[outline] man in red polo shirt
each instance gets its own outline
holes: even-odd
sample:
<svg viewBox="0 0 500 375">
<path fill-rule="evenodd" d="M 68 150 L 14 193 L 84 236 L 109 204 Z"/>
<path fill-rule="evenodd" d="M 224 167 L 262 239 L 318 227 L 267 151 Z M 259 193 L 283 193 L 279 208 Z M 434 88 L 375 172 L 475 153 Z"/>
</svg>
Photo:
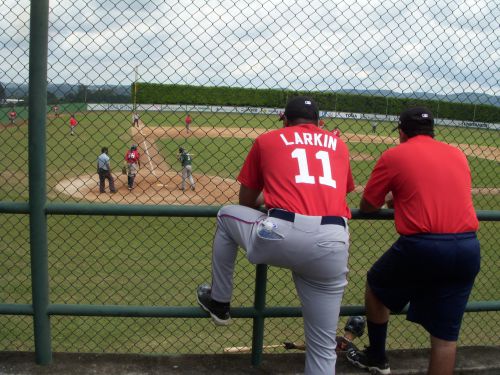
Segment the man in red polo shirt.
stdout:
<svg viewBox="0 0 500 375">
<path fill-rule="evenodd" d="M 293 279 L 302 305 L 306 346 L 305 375 L 331 375 L 335 373 L 336 353 L 336 330 L 343 293 L 346 283 L 349 237 L 347 221 L 351 216 L 346 200 L 346 194 L 354 189 L 347 145 L 327 131 L 318 128 L 319 112 L 314 100 L 307 97 L 295 97 L 288 102 L 282 117 L 284 124 L 283 128 L 264 133 L 255 140 L 238 177 L 240 184 L 239 205 L 225 206 L 218 212 L 212 259 L 212 284 L 199 286 L 197 295 L 200 306 L 208 312 L 216 325 L 228 325 L 230 320 L 229 310 L 233 287 L 233 276 L 238 246 L 246 250 L 246 256 L 251 263 L 272 265 L 292 270 Z M 268 210 L 265 214 L 258 209 L 263 202 Z"/>
<path fill-rule="evenodd" d="M 362 212 L 375 212 L 383 205 L 386 198 L 389 207 L 394 207 L 396 231 L 401 235 L 392 246 L 368 271 L 365 298 L 369 343 L 369 347 L 363 351 L 352 350 L 347 353 L 348 360 L 355 365 L 382 374 L 389 374 L 390 370 L 385 351 L 387 328 L 390 312 L 399 312 L 409 303 L 407 319 L 420 325 L 430 333 L 431 351 L 428 374 L 451 375 L 455 367 L 456 344 L 465 307 L 475 279 L 480 267 L 480 246 L 476 234 L 478 223 L 471 196 L 471 176 L 466 157 L 459 149 L 434 139 L 434 120 L 431 112 L 425 107 L 414 107 L 402 112 L 398 126 L 401 144 L 384 152 L 376 164 L 364 191 L 360 206 Z"/>
</svg>

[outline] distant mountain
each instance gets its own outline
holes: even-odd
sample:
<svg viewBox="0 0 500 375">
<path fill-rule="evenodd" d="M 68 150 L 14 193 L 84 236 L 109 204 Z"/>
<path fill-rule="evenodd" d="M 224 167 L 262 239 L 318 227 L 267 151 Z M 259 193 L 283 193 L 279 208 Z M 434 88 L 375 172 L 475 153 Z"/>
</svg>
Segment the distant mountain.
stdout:
<svg viewBox="0 0 500 375">
<path fill-rule="evenodd" d="M 490 105 L 500 107 L 500 97 L 478 93 L 464 93 L 444 95 L 439 95 L 431 93 L 420 92 L 408 93 L 401 93 L 389 90 L 367 90 L 345 89 L 340 92 L 356 95 L 381 96 L 400 98 L 411 98 L 433 100 L 439 101 Z M 5 89 L 7 98 L 19 98 L 28 95 L 28 85 L 24 84 L 2 83 Z M 60 98 L 70 93 L 76 93 L 80 84 L 48 84 L 48 90 Z M 116 95 L 130 96 L 130 85 L 92 85 L 87 88 L 92 91 L 101 89 L 112 89 Z"/>
<path fill-rule="evenodd" d="M 80 84 L 51 84 L 49 83 L 47 87 L 47 91 L 53 93 L 59 98 L 61 98 L 68 94 L 73 93 L 73 94 L 77 93 L 79 88 Z M 28 89 L 28 84 L 18 84 L 10 83 L 6 84 L 2 83 L 5 89 L 6 95 L 9 98 L 19 98 L 28 95 L 29 87 Z M 100 89 L 109 89 L 113 90 L 115 94 L 120 95 L 130 95 L 130 86 L 122 85 L 92 85 L 88 86 L 88 90 L 92 91 L 96 91 Z"/>
</svg>

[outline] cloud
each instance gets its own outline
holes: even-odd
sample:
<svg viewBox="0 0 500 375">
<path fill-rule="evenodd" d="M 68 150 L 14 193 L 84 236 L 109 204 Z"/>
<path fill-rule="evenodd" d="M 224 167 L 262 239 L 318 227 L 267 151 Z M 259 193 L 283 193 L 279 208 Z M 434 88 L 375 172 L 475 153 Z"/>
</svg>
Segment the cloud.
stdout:
<svg viewBox="0 0 500 375">
<path fill-rule="evenodd" d="M 223 0 L 219 1 L 181 0 L 170 2 L 159 0 L 94 0 L 83 2 L 57 0 L 51 3 L 49 38 L 49 80 L 56 83 L 65 82 L 103 84 L 130 84 L 134 78 L 134 67 L 139 65 L 140 79 L 149 82 L 294 89 L 299 90 L 336 90 L 349 88 L 405 91 L 428 91 L 441 94 L 471 90 L 498 95 L 500 86 L 500 6 L 497 0 L 472 0 L 443 2 L 438 0 L 329 0 Z M 6 0 L 0 6 L 0 57 L 28 54 L 29 1 Z M 0 65 L 5 77 L 27 78 L 26 69 L 4 60 Z"/>
</svg>

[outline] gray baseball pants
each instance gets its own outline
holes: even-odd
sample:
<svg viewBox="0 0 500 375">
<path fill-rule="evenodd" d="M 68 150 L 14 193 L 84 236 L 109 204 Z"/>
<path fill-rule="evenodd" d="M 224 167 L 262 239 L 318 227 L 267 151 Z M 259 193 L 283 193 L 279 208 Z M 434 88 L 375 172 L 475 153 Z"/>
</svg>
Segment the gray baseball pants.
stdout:
<svg viewBox="0 0 500 375">
<path fill-rule="evenodd" d="M 217 218 L 218 224 L 213 245 L 212 270 L 212 299 L 221 302 L 230 302 L 233 289 L 233 274 L 238 250 L 238 246 L 246 250 L 247 259 L 254 264 L 264 264 L 286 268 L 292 271 L 293 278 L 302 306 L 306 347 L 305 375 L 335 375 L 336 351 L 336 331 L 344 288 L 347 284 L 349 237 L 347 219 L 344 226 L 333 224 L 320 225 L 321 216 L 307 216 L 295 214 L 294 222 L 271 217 L 255 209 L 237 205 L 229 205 L 220 209 Z M 271 222 L 274 228 L 271 233 L 263 230 L 267 222 Z"/>
<path fill-rule="evenodd" d="M 195 187 L 194 180 L 192 174 L 192 167 L 191 165 L 187 165 L 183 167 L 182 172 L 182 182 L 181 186 L 182 190 L 185 190 L 185 185 L 186 179 L 189 179 L 189 181 L 191 188 L 194 188 Z"/>
</svg>

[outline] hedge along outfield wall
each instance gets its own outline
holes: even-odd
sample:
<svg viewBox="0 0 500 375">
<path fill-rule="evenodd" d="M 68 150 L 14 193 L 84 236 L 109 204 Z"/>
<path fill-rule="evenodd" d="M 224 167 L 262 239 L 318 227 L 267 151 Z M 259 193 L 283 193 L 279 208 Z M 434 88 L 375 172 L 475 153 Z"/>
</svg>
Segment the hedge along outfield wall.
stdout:
<svg viewBox="0 0 500 375">
<path fill-rule="evenodd" d="M 321 110 L 354 113 L 363 113 L 395 115 L 399 115 L 403 109 L 411 105 L 422 105 L 430 108 L 437 117 L 455 120 L 494 123 L 500 122 L 500 108 L 489 105 L 479 105 L 410 98 L 398 98 L 379 96 L 357 95 L 329 92 L 305 92 L 270 89 L 254 89 L 219 87 L 208 87 L 185 85 L 169 85 L 137 82 L 136 93 L 132 84 L 132 97 L 136 96 L 136 103 L 175 104 L 197 104 L 219 106 L 241 106 L 260 107 L 283 108 L 289 97 L 299 95 L 309 95 L 316 100 Z"/>
</svg>

